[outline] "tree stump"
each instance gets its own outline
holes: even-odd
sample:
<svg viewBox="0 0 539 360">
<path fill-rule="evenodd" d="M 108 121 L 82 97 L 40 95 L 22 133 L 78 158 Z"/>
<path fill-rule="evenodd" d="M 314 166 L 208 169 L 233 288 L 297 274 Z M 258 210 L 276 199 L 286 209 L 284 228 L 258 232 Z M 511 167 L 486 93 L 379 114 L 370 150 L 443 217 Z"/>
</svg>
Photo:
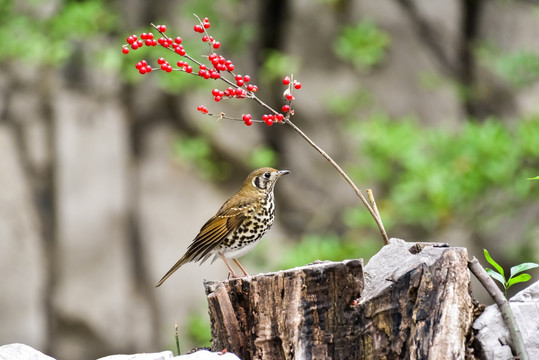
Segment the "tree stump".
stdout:
<svg viewBox="0 0 539 360">
<path fill-rule="evenodd" d="M 341 262 L 319 262 L 290 270 L 216 282 L 210 281 L 205 283 L 212 326 L 213 349 L 217 350 L 226 349 L 237 354 L 243 360 L 260 359 L 464 359 L 466 355 L 466 342 L 472 324 L 472 306 L 466 249 L 410 244 L 395 238 L 364 266 L 362 260 L 349 260 Z"/>
</svg>

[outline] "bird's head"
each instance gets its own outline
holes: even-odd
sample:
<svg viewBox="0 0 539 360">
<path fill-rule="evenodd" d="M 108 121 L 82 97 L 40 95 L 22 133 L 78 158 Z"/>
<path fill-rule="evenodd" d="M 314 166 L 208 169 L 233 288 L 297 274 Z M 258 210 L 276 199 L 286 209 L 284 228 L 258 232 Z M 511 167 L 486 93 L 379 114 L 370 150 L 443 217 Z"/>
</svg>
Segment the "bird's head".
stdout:
<svg viewBox="0 0 539 360">
<path fill-rule="evenodd" d="M 243 185 L 243 189 L 247 189 L 253 191 L 265 193 L 271 192 L 277 180 L 282 176 L 291 173 L 287 170 L 278 170 L 269 167 L 266 167 L 255 170 L 248 176 Z"/>
</svg>

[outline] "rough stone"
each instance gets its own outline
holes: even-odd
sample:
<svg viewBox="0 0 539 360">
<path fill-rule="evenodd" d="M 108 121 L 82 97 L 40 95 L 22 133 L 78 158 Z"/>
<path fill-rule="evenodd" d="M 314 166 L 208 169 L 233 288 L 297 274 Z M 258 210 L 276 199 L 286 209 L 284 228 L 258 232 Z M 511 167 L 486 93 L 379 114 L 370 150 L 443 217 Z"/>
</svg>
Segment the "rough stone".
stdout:
<svg viewBox="0 0 539 360">
<path fill-rule="evenodd" d="M 495 304 L 487 307 L 478 319 L 473 323 L 473 328 L 476 332 L 475 337 L 475 341 L 480 350 L 482 356 L 481 360 L 504 360 L 513 358 L 509 345 L 510 341 L 510 336 L 506 326 L 501 316 L 498 306 Z M 515 317 L 523 338 L 525 347 L 528 352 L 529 359 L 539 359 L 539 282 L 536 282 L 518 293 L 510 299 L 510 305 Z"/>
</svg>

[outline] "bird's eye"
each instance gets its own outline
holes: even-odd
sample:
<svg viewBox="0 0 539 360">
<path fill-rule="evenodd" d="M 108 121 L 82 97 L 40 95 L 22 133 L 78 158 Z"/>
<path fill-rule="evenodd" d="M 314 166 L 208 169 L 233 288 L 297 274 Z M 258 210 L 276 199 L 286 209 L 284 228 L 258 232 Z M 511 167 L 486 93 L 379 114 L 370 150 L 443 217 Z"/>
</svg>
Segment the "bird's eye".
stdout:
<svg viewBox="0 0 539 360">
<path fill-rule="evenodd" d="M 264 175 L 265 178 L 268 179 L 269 179 L 271 175 L 270 172 L 265 172 Z"/>
</svg>

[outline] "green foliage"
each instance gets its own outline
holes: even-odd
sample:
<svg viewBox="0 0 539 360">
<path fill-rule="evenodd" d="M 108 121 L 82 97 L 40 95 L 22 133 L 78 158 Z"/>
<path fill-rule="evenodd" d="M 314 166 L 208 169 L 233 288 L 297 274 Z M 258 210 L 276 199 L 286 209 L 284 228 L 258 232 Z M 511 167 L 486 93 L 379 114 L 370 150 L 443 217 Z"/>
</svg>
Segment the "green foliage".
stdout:
<svg viewBox="0 0 539 360">
<path fill-rule="evenodd" d="M 368 70 L 381 63 L 384 59 L 388 48 L 390 44 L 390 38 L 388 34 L 378 28 L 374 22 L 367 20 L 359 22 L 355 27 L 345 27 L 337 39 L 334 45 L 334 51 L 341 59 L 352 62 L 358 70 Z"/>
<path fill-rule="evenodd" d="M 508 212 L 512 205 L 526 202 L 531 197 L 537 195 L 539 190 L 523 179 L 532 175 L 539 166 L 539 117 L 524 120 L 510 128 L 493 119 L 480 123 L 468 122 L 459 131 L 452 133 L 441 129 L 425 128 L 412 119 L 392 119 L 383 115 L 376 115 L 366 122 L 349 122 L 348 127 L 359 143 L 358 152 L 366 158 L 359 166 L 350 166 L 350 171 L 360 183 L 367 184 L 378 182 L 388 192 L 381 197 L 385 200 L 378 204 L 384 216 L 384 223 L 398 222 L 404 225 L 420 225 L 429 230 L 441 226 L 456 218 L 463 220 L 476 219 L 481 212 Z M 361 226 L 365 220 L 362 214 Z"/>
<path fill-rule="evenodd" d="M 197 347 L 211 347 L 211 332 L 210 323 L 208 317 L 202 315 L 198 313 L 192 313 L 188 319 L 188 335 L 191 340 L 195 345 Z"/>
<path fill-rule="evenodd" d="M 270 50 L 265 53 L 265 59 L 261 69 L 261 78 L 263 82 L 268 83 L 274 80 L 283 78 L 283 74 L 292 74 L 298 71 L 299 67 L 299 61 L 295 57 L 288 55 L 283 54 L 283 53 L 276 50 Z"/>
<path fill-rule="evenodd" d="M 488 251 L 484 248 L 484 255 L 486 259 L 497 271 L 487 268 L 485 269 L 488 274 L 494 279 L 501 283 L 504 288 L 504 292 L 506 296 L 509 288 L 514 284 L 528 281 L 531 279 L 531 275 L 524 273 L 517 276 L 516 275 L 524 271 L 535 268 L 539 267 L 539 264 L 533 263 L 522 263 L 518 265 L 512 267 L 510 271 L 510 277 L 506 279 L 503 268 L 495 261 L 493 260 Z"/>
<path fill-rule="evenodd" d="M 249 166 L 253 168 L 257 168 L 269 166 L 270 167 L 275 167 L 277 163 L 278 157 L 277 153 L 272 149 L 263 145 L 252 150 L 250 155 Z"/>
<path fill-rule="evenodd" d="M 87 37 L 91 37 L 112 29 L 115 22 L 115 18 L 102 0 L 90 0 L 82 2 L 74 1 L 67 1 L 55 14 L 45 15 L 41 12 L 41 8 L 45 5 L 45 1 L 38 1 L 26 2 L 24 6 L 17 6 L 11 1 L 0 1 L 0 15 L 2 19 L 0 23 L 0 61 L 8 59 L 15 59 L 29 62 L 60 66 L 76 51 L 77 47 L 83 44 Z M 96 55 L 101 52 L 97 50 Z"/>
<path fill-rule="evenodd" d="M 529 178 L 527 179 L 529 180 L 539 180 L 539 176 L 535 176 L 537 177 Z"/>
<path fill-rule="evenodd" d="M 534 84 L 539 78 L 539 54 L 527 50 L 511 52 L 503 52 L 490 45 L 484 45 L 476 51 L 479 57 L 484 65 L 491 69 L 500 76 L 514 86 L 522 88 Z"/>
<path fill-rule="evenodd" d="M 217 180 L 222 180 L 227 178 L 230 172 L 230 168 L 223 162 L 218 161 L 213 154 L 211 147 L 207 139 L 200 137 L 193 137 L 182 135 L 174 142 L 174 153 L 178 161 L 193 165 L 202 176 L 208 179 Z"/>
<path fill-rule="evenodd" d="M 375 254 L 379 247 L 379 240 L 366 239 L 361 242 L 353 239 L 344 239 L 334 235 L 329 234 L 324 236 L 314 235 L 310 235 L 306 236 L 298 243 L 292 246 L 283 252 L 279 266 L 282 268 L 290 268 L 305 265 L 313 262 L 317 260 L 341 261 L 345 259 L 353 259 L 362 257 L 367 258 Z"/>
</svg>

